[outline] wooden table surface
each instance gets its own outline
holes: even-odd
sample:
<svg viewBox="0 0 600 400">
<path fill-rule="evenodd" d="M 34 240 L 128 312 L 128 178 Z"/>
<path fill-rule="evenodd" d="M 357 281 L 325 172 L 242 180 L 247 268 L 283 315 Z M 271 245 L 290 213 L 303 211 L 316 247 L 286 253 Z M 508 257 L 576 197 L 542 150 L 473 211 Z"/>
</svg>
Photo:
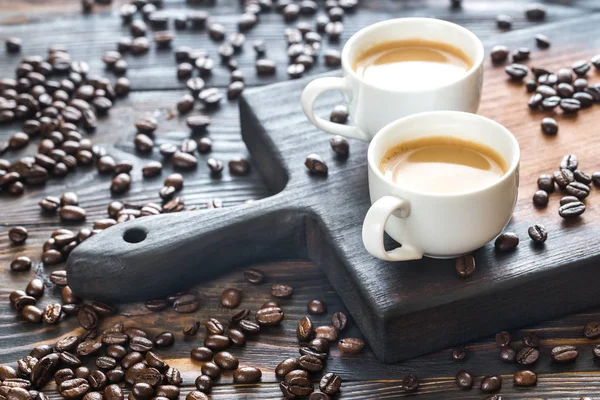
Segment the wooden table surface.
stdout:
<svg viewBox="0 0 600 400">
<path fill-rule="evenodd" d="M 583 396 L 600 397 L 600 372 L 590 349 L 600 341 L 586 340 L 581 334 L 584 324 L 600 317 L 599 308 L 513 331 L 513 337 L 517 343 L 525 333 L 533 331 L 542 337 L 541 358 L 532 369 L 539 374 L 538 386 L 526 389 L 513 388 L 512 375 L 519 366 L 501 363 L 492 337 L 465 344 L 469 356 L 462 362 L 451 361 L 450 349 L 393 365 L 380 364 L 368 349 L 358 356 L 342 355 L 334 345 L 325 370 L 340 374 L 344 381 L 341 399 L 392 399 L 406 396 L 401 387 L 402 378 L 410 372 L 421 379 L 420 399 L 458 399 L 485 398 L 476 385 L 472 391 L 460 392 L 454 384 L 454 376 L 459 369 L 466 369 L 475 375 L 502 374 L 505 381 L 501 393 L 505 399 L 577 399 Z M 196 314 L 184 315 L 169 311 L 151 313 L 141 304 L 121 305 L 117 316 L 104 319 L 102 327 L 120 321 L 146 329 L 153 335 L 168 329 L 176 333 L 176 345 L 160 352 L 169 364 L 181 370 L 187 393 L 201 366 L 189 359 L 189 348 L 201 344 L 204 334 L 185 340 L 181 330 L 188 322 L 215 317 L 225 321 L 230 312 L 220 306 L 218 299 L 223 288 L 234 287 L 244 290 L 243 307 L 255 310 L 270 298 L 269 283 L 284 282 L 295 286 L 293 298 L 281 302 L 287 317 L 280 328 L 270 330 L 234 352 L 244 365 L 255 365 L 263 370 L 262 383 L 255 385 L 233 385 L 231 374 L 225 374 L 214 389 L 211 397 L 217 399 L 255 399 L 282 398 L 273 369 L 282 359 L 297 355 L 296 321 L 306 314 L 306 303 L 312 299 L 325 300 L 328 307 L 328 315 L 313 318 L 317 324 L 326 324 L 333 312 L 346 310 L 320 270 L 310 262 L 291 261 L 256 265 L 268 276 L 267 284 L 253 286 L 245 282 L 241 271 L 192 287 L 202 300 Z M 40 215 L 37 200 L 46 195 L 58 195 L 67 190 L 77 192 L 88 215 L 87 224 L 66 226 L 71 229 L 78 229 L 106 216 L 106 205 L 110 202 L 109 178 L 97 174 L 95 170 L 82 169 L 62 180 L 51 179 L 43 188 L 28 189 L 20 199 L 0 197 L 0 363 L 14 364 L 37 344 L 54 342 L 59 338 L 80 330 L 74 318 L 66 319 L 56 326 L 30 324 L 23 321 L 9 305 L 8 296 L 12 290 L 22 289 L 35 275 L 50 283 L 40 304 L 60 301 L 60 293 L 47 279 L 49 273 L 65 266 L 44 267 L 40 262 L 41 246 L 54 229 L 65 226 L 57 218 Z M 155 115 L 159 121 L 156 143 L 177 142 L 189 135 L 183 118 L 171 118 L 175 102 L 185 91 L 175 77 L 175 64 L 171 52 L 152 52 L 137 58 L 128 57 L 130 68 L 127 75 L 132 82 L 133 92 L 125 99 L 117 101 L 108 118 L 102 119 L 96 133 L 90 136 L 93 142 L 105 145 L 109 153 L 119 160 L 130 160 L 134 165 L 132 189 L 122 198 L 136 205 L 157 200 L 162 178 L 142 180 L 140 168 L 149 159 L 160 159 L 158 152 L 140 159 L 133 149 L 134 121 L 142 116 Z M 81 15 L 78 1 L 56 0 L 0 0 L 0 38 L 19 35 L 24 41 L 22 54 L 44 54 L 48 45 L 58 43 L 67 45 L 74 59 L 89 61 L 93 72 L 104 73 L 101 58 L 104 51 L 112 49 L 117 39 L 128 34 L 117 15 L 119 0 L 108 6 L 97 6 L 93 15 Z M 526 20 L 522 11 L 526 2 L 517 0 L 466 1 L 461 9 L 452 9 L 444 0 L 364 0 L 358 12 L 344 19 L 345 31 L 341 43 L 324 45 L 338 48 L 357 29 L 382 19 L 405 16 L 433 16 L 457 22 L 471 29 L 484 40 L 500 34 L 495 24 L 496 14 L 510 14 L 514 19 L 514 29 L 527 29 L 538 25 Z M 185 174 L 186 182 L 182 194 L 186 204 L 203 206 L 213 198 L 223 199 L 225 207 L 270 195 L 256 173 L 243 178 L 231 176 L 226 170 L 220 180 L 210 178 L 203 156 L 196 171 Z M 279 70 L 275 77 L 256 78 L 253 68 L 254 57 L 249 42 L 238 60 L 250 87 L 288 79 L 284 69 L 287 57 L 282 37 L 285 24 L 279 14 L 262 15 L 260 24 L 248 34 L 248 41 L 263 37 L 269 45 L 268 56 L 278 62 Z M 246 152 L 239 133 L 237 103 L 225 101 L 214 114 L 209 133 L 214 142 L 213 156 L 226 160 Z M 555 0 L 544 2 L 549 12 L 545 24 L 582 17 L 600 11 L 598 0 Z M 215 20 L 224 24 L 231 32 L 241 8 L 238 0 L 217 0 L 217 5 L 208 7 Z M 558 366 L 550 362 L 550 348 L 560 344 L 574 344 L 580 349 L 580 357 L 574 364 Z M 178 32 L 175 44 L 203 48 L 214 54 L 218 45 L 207 39 L 206 33 Z M 26 226 L 31 235 L 23 246 L 10 245 L 5 232 L 14 225 Z M 11 274 L 8 264 L 20 254 L 34 259 L 34 268 L 28 273 Z M 9 56 L 0 49 L 0 76 L 12 76 L 21 55 Z M 216 87 L 226 87 L 229 73 L 220 66 L 207 84 Z M 0 140 L 4 140 L 19 129 L 19 124 L 0 126 Z M 165 9 L 171 11 L 188 7 L 183 0 L 165 1 Z M 5 156 L 11 160 L 34 152 L 36 143 L 21 151 Z M 345 337 L 361 336 L 351 320 Z M 320 63 L 309 74 L 328 70 Z M 58 397 L 53 387 L 48 393 L 53 398 Z M 523 176 L 523 180 L 533 181 L 533 176 Z M 163 177 L 171 170 L 167 166 Z"/>
</svg>

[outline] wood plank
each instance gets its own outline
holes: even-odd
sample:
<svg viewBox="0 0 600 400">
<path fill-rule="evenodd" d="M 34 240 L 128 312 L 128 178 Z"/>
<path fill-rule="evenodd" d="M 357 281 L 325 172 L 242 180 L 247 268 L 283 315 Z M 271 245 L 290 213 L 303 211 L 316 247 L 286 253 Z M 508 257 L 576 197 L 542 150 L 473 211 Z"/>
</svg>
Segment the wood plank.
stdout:
<svg viewBox="0 0 600 400">
<path fill-rule="evenodd" d="M 23 54 L 45 54 L 48 45 L 67 42 L 73 60 L 87 60 L 93 73 L 103 73 L 104 67 L 101 59 L 105 51 L 115 49 L 118 38 L 130 35 L 127 26 L 123 26 L 115 11 L 86 16 L 77 15 L 68 20 L 61 19 L 35 24 L 0 26 L 0 36 L 20 36 L 23 40 Z M 522 10 L 525 3 L 521 1 L 507 0 L 500 2 L 484 3 L 480 1 L 468 2 L 459 10 L 451 9 L 445 1 L 427 1 L 425 10 L 422 2 L 412 0 L 406 3 L 389 1 L 366 7 L 346 16 L 344 20 L 345 31 L 339 43 L 323 42 L 323 51 L 330 47 L 339 49 L 351 34 L 370 24 L 394 17 L 431 16 L 449 20 L 466 26 L 484 40 L 499 33 L 495 23 L 496 15 L 508 9 L 513 16 L 515 29 L 543 26 L 543 24 L 526 21 Z M 247 86 L 256 86 L 288 80 L 286 69 L 288 61 L 283 33 L 285 26 L 295 26 L 295 22 L 285 24 L 281 15 L 273 12 L 261 15 L 261 21 L 254 30 L 248 33 L 244 51 L 235 57 L 246 78 Z M 157 51 L 153 49 L 147 54 L 140 56 L 126 55 L 129 66 L 128 77 L 132 82 L 133 90 L 147 90 L 183 88 L 184 83 L 177 80 L 174 57 L 169 50 Z M 205 31 L 177 31 L 173 46 L 184 45 L 206 50 L 214 59 L 219 60 L 217 50 L 220 44 L 209 39 Z M 257 39 L 264 39 L 268 49 L 267 56 L 278 64 L 277 75 L 270 77 L 258 77 L 254 71 L 255 55 L 250 44 Z M 584 15 L 585 11 L 573 7 L 549 4 L 547 23 Z M 213 76 L 207 80 L 207 85 L 222 87 L 229 84 L 229 73 L 224 66 L 217 66 L 214 71 Z M 235 32 L 238 13 L 225 12 L 221 15 L 215 12 L 214 20 L 224 25 L 228 32 Z M 0 71 L 13 71 L 20 59 L 20 55 L 0 57 Z M 333 70 L 320 59 L 306 76 Z M 175 14 L 181 11 L 182 1 L 166 5 L 165 12 Z M 302 18 L 298 21 L 314 21 L 310 18 Z"/>
</svg>

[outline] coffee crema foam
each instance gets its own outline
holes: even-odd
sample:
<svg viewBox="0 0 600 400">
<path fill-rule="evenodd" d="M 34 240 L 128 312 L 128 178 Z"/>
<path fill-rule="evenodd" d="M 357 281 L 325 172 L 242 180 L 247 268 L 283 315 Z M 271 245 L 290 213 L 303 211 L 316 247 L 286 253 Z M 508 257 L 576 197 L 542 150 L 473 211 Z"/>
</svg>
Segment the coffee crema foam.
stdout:
<svg viewBox="0 0 600 400">
<path fill-rule="evenodd" d="M 408 141 L 399 144 L 387 151 L 380 163 L 379 168 L 386 178 L 397 184 L 423 192 L 441 194 L 454 194 L 470 192 L 490 186 L 499 180 L 508 170 L 506 162 L 495 150 L 483 144 L 446 136 L 431 136 Z"/>
<path fill-rule="evenodd" d="M 434 88 L 454 82 L 466 75 L 473 65 L 472 60 L 460 49 L 447 43 L 415 39 L 385 42 L 372 47 L 360 54 L 353 62 L 353 70 L 366 81 L 380 87 L 398 90 L 420 90 Z"/>
</svg>

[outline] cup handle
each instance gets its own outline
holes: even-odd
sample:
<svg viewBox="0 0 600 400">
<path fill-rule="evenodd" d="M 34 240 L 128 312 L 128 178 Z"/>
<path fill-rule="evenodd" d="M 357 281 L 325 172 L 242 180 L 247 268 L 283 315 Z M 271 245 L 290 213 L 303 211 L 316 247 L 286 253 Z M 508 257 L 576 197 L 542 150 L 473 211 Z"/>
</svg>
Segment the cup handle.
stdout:
<svg viewBox="0 0 600 400">
<path fill-rule="evenodd" d="M 304 89 L 301 98 L 301 104 L 304 112 L 311 122 L 318 128 L 328 133 L 335 135 L 340 135 L 349 138 L 357 139 L 365 141 L 370 141 L 370 137 L 361 131 L 355 126 L 349 126 L 328 121 L 314 114 L 314 103 L 319 96 L 328 91 L 339 91 L 349 96 L 351 95 L 351 90 L 344 78 L 334 77 L 323 77 L 311 81 Z"/>
<path fill-rule="evenodd" d="M 403 261 L 420 259 L 424 256 L 421 251 L 405 243 L 401 246 L 390 251 L 386 251 L 383 243 L 384 231 L 386 223 L 389 218 L 394 211 L 401 210 L 401 218 L 408 218 L 410 211 L 410 205 L 408 201 L 397 197 L 388 195 L 381 198 L 374 203 L 367 212 L 363 225 L 362 234 L 363 243 L 367 251 L 373 256 L 386 261 Z"/>
</svg>

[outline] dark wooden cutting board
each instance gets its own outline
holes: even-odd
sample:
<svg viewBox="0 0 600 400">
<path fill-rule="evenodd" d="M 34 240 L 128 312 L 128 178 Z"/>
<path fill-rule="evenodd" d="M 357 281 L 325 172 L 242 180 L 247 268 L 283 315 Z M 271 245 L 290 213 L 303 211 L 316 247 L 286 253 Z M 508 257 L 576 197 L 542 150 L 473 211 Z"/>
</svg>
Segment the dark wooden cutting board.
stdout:
<svg viewBox="0 0 600 400">
<path fill-rule="evenodd" d="M 329 136 L 312 127 L 300 109 L 299 98 L 307 79 L 247 91 L 240 105 L 243 137 L 257 169 L 274 195 L 254 203 L 231 208 L 148 217 L 115 226 L 81 244 L 69 258 L 69 286 L 85 297 L 121 302 L 162 296 L 223 271 L 258 260 L 307 257 L 319 264 L 352 314 L 376 355 L 385 362 L 399 361 L 505 329 L 528 324 L 600 303 L 597 293 L 600 255 L 599 198 L 596 188 L 586 201 L 588 209 L 580 219 L 565 222 L 557 214 L 560 192 L 552 195 L 548 208 L 537 210 L 531 203 L 538 175 L 557 169 L 563 154 L 576 153 L 582 170 L 591 173 L 600 169 L 600 145 L 598 137 L 599 104 L 571 118 L 554 112 L 561 129 L 555 137 L 542 136 L 539 124 L 542 118 L 554 114 L 528 111 L 525 86 L 508 81 L 502 67 L 494 67 L 487 60 L 484 93 L 479 113 L 502 123 L 517 136 L 522 150 L 520 196 L 509 230 L 517 233 L 522 241 L 516 251 L 508 254 L 496 254 L 491 243 L 476 252 L 477 271 L 467 280 L 457 277 L 453 260 L 423 260 L 399 263 L 383 262 L 368 255 L 361 242 L 361 225 L 369 204 L 366 167 L 366 143 L 351 141 L 350 158 L 338 161 L 329 147 Z M 511 47 L 526 46 L 534 49 L 529 65 L 557 70 L 600 52 L 600 15 L 501 36 L 485 45 L 488 50 L 496 43 Z M 307 154 L 319 153 L 330 167 L 327 178 L 311 176 L 303 165 Z M 550 231 L 546 245 L 536 247 L 527 236 L 527 227 L 540 222 Z M 534 33 L 545 33 L 554 42 L 549 50 L 535 50 Z M 320 104 L 323 117 L 341 98 L 333 95 Z M 600 74 L 592 69 L 588 75 L 590 83 L 600 82 Z M 139 243 L 127 243 L 122 237 L 134 238 Z"/>
</svg>

